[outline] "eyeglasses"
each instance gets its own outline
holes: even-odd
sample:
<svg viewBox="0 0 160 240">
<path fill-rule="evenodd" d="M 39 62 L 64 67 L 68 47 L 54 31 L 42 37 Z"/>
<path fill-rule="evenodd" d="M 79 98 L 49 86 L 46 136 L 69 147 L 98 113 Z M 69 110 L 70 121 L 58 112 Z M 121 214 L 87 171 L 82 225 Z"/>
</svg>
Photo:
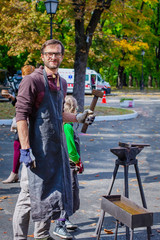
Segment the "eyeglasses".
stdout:
<svg viewBox="0 0 160 240">
<path fill-rule="evenodd" d="M 59 52 L 45 52 L 44 55 L 48 58 L 54 57 L 53 56 L 53 55 L 57 58 L 59 58 L 63 55 Z"/>
</svg>

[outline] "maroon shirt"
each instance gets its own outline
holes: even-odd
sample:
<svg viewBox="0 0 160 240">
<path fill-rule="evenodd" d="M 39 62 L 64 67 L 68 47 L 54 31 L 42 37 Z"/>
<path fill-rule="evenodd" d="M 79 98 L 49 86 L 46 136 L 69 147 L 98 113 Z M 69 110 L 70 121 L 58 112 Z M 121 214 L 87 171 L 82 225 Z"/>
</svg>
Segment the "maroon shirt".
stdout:
<svg viewBox="0 0 160 240">
<path fill-rule="evenodd" d="M 29 75 L 25 76 L 21 82 L 19 87 L 17 99 L 16 108 L 16 121 L 25 120 L 27 120 L 29 116 L 37 110 L 44 97 L 45 89 L 43 73 L 43 66 L 39 66 L 41 67 L 37 69 L 36 68 L 34 72 Z M 61 88 L 57 88 L 56 82 L 57 83 L 56 79 L 53 79 L 52 75 L 47 75 L 48 79 L 49 87 L 51 91 L 59 91 L 60 89 Z M 67 84 L 66 80 L 60 77 L 60 79 L 62 82 L 64 97 L 65 98 L 67 91 Z"/>
</svg>

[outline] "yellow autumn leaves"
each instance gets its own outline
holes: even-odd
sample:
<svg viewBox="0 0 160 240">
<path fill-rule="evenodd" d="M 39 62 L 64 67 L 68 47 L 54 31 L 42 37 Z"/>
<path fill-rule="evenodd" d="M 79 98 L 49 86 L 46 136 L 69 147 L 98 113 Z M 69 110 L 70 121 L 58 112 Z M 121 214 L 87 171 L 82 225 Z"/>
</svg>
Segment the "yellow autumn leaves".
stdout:
<svg viewBox="0 0 160 240">
<path fill-rule="evenodd" d="M 126 52 L 137 52 L 141 50 L 141 49 L 146 50 L 150 49 L 149 48 L 148 44 L 143 42 L 138 41 L 136 42 L 132 41 L 134 42 L 129 42 L 125 39 L 121 39 L 123 40 L 115 40 L 114 42 L 115 46 L 116 46 L 122 50 Z"/>
</svg>

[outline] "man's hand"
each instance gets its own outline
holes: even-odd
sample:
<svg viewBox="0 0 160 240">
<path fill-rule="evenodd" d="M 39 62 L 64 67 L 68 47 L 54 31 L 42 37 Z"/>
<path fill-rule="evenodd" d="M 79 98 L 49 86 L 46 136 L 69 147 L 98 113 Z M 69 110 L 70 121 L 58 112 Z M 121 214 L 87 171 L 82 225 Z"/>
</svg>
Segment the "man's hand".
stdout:
<svg viewBox="0 0 160 240">
<path fill-rule="evenodd" d="M 94 122 L 95 116 L 96 115 L 92 114 L 90 116 L 89 114 L 85 120 L 85 123 L 89 125 L 90 125 Z"/>
<path fill-rule="evenodd" d="M 33 167 L 33 163 L 35 159 L 32 153 L 32 152 L 31 148 L 27 149 L 20 149 L 20 154 L 21 152 L 20 159 L 21 164 L 23 162 L 26 166 L 27 167 Z"/>
<path fill-rule="evenodd" d="M 82 113 L 77 114 L 76 118 L 79 123 L 88 123 L 86 124 L 91 125 L 93 122 L 95 118 L 95 115 L 92 113 L 94 112 L 89 109 L 87 109 Z"/>
</svg>

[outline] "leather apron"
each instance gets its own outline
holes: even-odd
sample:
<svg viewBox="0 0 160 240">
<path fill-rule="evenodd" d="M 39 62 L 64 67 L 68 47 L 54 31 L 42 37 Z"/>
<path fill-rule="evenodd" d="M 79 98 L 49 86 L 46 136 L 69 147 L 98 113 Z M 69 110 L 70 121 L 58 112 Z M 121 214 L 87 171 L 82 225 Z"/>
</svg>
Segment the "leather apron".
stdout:
<svg viewBox="0 0 160 240">
<path fill-rule="evenodd" d="M 31 212 L 33 221 L 44 221 L 50 218 L 55 219 L 59 218 L 61 211 L 65 210 L 68 216 L 72 215 L 72 195 L 71 182 L 70 169 L 68 157 L 67 148 L 65 137 L 63 129 L 63 121 L 62 117 L 64 96 L 63 95 L 63 88 L 62 83 L 60 78 L 60 91 L 50 91 L 47 76 L 45 70 L 43 70 L 44 79 L 45 85 L 45 94 L 42 102 L 37 112 L 30 118 L 29 131 L 30 146 L 35 157 L 36 164 L 36 168 L 28 169 L 29 184 L 29 188 L 31 201 Z"/>
</svg>

